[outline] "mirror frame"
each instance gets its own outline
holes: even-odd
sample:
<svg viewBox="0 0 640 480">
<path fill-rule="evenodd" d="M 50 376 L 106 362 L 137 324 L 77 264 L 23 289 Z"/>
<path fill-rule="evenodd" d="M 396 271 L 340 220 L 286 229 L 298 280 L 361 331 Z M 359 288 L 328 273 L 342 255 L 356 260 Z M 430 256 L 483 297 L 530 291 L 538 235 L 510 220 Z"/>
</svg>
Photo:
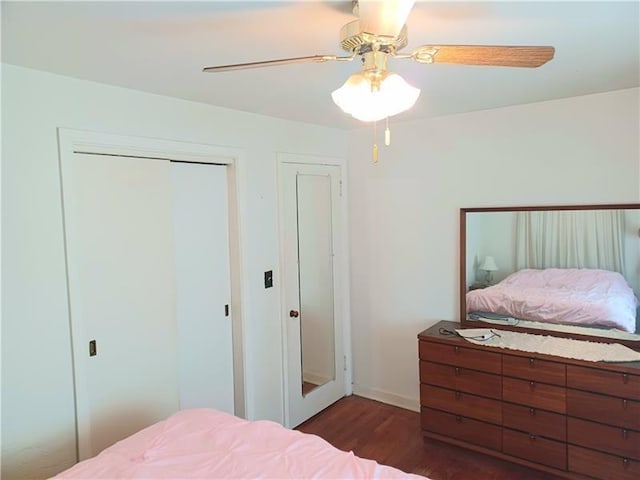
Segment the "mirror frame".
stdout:
<svg viewBox="0 0 640 480">
<path fill-rule="evenodd" d="M 640 350 L 640 340 L 625 340 L 582 334 L 504 325 L 497 325 L 476 320 L 467 320 L 466 303 L 466 296 L 467 290 L 466 281 L 466 217 L 467 213 L 496 212 L 547 211 L 562 210 L 601 210 L 624 209 L 640 209 L 640 203 L 623 203 L 619 204 L 600 204 L 566 205 L 518 206 L 460 208 L 459 263 L 459 307 L 460 323 L 462 328 L 490 328 L 537 334 L 542 334 L 605 343 L 620 343 L 636 350 Z"/>
</svg>

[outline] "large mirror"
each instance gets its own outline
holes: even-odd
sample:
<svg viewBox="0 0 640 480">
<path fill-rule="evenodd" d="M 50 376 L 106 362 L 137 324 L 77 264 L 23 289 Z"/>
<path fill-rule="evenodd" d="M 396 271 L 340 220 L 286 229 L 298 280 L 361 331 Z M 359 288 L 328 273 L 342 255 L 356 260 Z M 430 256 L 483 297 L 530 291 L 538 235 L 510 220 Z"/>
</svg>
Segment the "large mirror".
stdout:
<svg viewBox="0 0 640 480">
<path fill-rule="evenodd" d="M 460 212 L 460 298 L 461 324 L 465 327 L 494 327 L 603 341 L 616 341 L 640 350 L 640 322 L 638 318 L 638 300 L 640 293 L 640 204 L 618 204 L 610 205 L 473 208 L 463 208 Z"/>
<path fill-rule="evenodd" d="M 300 340 L 303 396 L 331 381 L 335 380 L 336 371 L 335 358 L 335 336 L 333 263 L 331 189 L 331 178 L 326 175 L 309 175 L 297 174 L 298 243 L 298 271 L 300 311 Z"/>
</svg>

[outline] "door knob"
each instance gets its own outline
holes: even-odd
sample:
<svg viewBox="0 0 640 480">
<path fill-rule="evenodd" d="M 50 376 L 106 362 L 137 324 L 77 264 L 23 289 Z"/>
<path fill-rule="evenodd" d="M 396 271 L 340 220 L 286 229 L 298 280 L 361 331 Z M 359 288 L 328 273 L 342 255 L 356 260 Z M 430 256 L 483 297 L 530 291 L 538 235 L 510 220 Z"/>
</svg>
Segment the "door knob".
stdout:
<svg viewBox="0 0 640 480">
<path fill-rule="evenodd" d="M 299 312 L 295 310 L 291 310 L 289 314 L 289 315 L 291 318 L 295 318 L 299 317 Z"/>
</svg>

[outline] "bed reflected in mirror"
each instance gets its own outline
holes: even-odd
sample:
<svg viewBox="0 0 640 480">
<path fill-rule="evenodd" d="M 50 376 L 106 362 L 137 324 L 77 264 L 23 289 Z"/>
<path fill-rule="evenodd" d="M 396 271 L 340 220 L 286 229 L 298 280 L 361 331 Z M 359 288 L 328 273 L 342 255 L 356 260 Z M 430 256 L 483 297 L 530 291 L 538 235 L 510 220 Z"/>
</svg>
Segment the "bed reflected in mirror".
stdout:
<svg viewBox="0 0 640 480">
<path fill-rule="evenodd" d="M 464 327 L 492 326 L 580 338 L 584 335 L 594 338 L 612 339 L 640 349 L 640 327 L 638 319 L 638 299 L 640 295 L 640 204 L 477 208 L 465 208 L 460 210 L 460 268 L 460 298 L 461 322 Z"/>
</svg>

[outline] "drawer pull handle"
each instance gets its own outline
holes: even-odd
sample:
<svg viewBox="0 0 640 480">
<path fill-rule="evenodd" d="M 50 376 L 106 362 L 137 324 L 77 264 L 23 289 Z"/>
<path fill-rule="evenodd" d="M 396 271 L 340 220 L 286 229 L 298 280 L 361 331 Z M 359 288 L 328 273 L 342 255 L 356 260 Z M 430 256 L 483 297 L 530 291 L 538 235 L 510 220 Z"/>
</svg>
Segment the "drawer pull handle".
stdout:
<svg viewBox="0 0 640 480">
<path fill-rule="evenodd" d="M 622 438 L 625 440 L 629 439 L 628 438 L 628 430 L 624 429 L 622 429 Z"/>
<path fill-rule="evenodd" d="M 457 416 L 455 417 L 456 421 L 456 422 L 461 423 L 462 421 L 462 420 L 461 416 Z"/>
<path fill-rule="evenodd" d="M 460 399 L 461 393 L 458 391 L 456 391 L 455 393 L 455 397 L 458 401 Z"/>
<path fill-rule="evenodd" d="M 530 416 L 535 416 L 536 414 L 536 410 L 534 408 L 530 408 L 529 411 Z"/>
<path fill-rule="evenodd" d="M 459 348 L 458 346 L 454 346 L 454 351 L 457 355 L 459 352 Z"/>
<path fill-rule="evenodd" d="M 531 381 L 529 382 L 530 390 L 534 390 L 535 388 L 535 382 L 533 381 Z"/>
<path fill-rule="evenodd" d="M 627 469 L 629 465 L 629 460 L 627 458 L 623 458 L 622 461 L 623 465 L 623 469 Z"/>
<path fill-rule="evenodd" d="M 531 434 L 530 433 L 529 438 L 531 442 L 535 442 L 535 441 L 537 437 L 535 435 Z"/>
<path fill-rule="evenodd" d="M 455 367 L 455 375 L 458 376 L 460 375 L 460 369 L 457 367 Z"/>
<path fill-rule="evenodd" d="M 532 358 L 529 358 L 529 364 L 532 369 L 534 366 L 534 360 L 536 359 Z"/>
<path fill-rule="evenodd" d="M 622 375 L 623 383 L 626 384 L 628 383 L 628 378 L 629 380 L 628 374 L 624 373 Z"/>
<path fill-rule="evenodd" d="M 623 398 L 622 403 L 623 410 L 626 410 L 628 407 L 628 402 L 625 398 L 624 400 Z"/>
</svg>

